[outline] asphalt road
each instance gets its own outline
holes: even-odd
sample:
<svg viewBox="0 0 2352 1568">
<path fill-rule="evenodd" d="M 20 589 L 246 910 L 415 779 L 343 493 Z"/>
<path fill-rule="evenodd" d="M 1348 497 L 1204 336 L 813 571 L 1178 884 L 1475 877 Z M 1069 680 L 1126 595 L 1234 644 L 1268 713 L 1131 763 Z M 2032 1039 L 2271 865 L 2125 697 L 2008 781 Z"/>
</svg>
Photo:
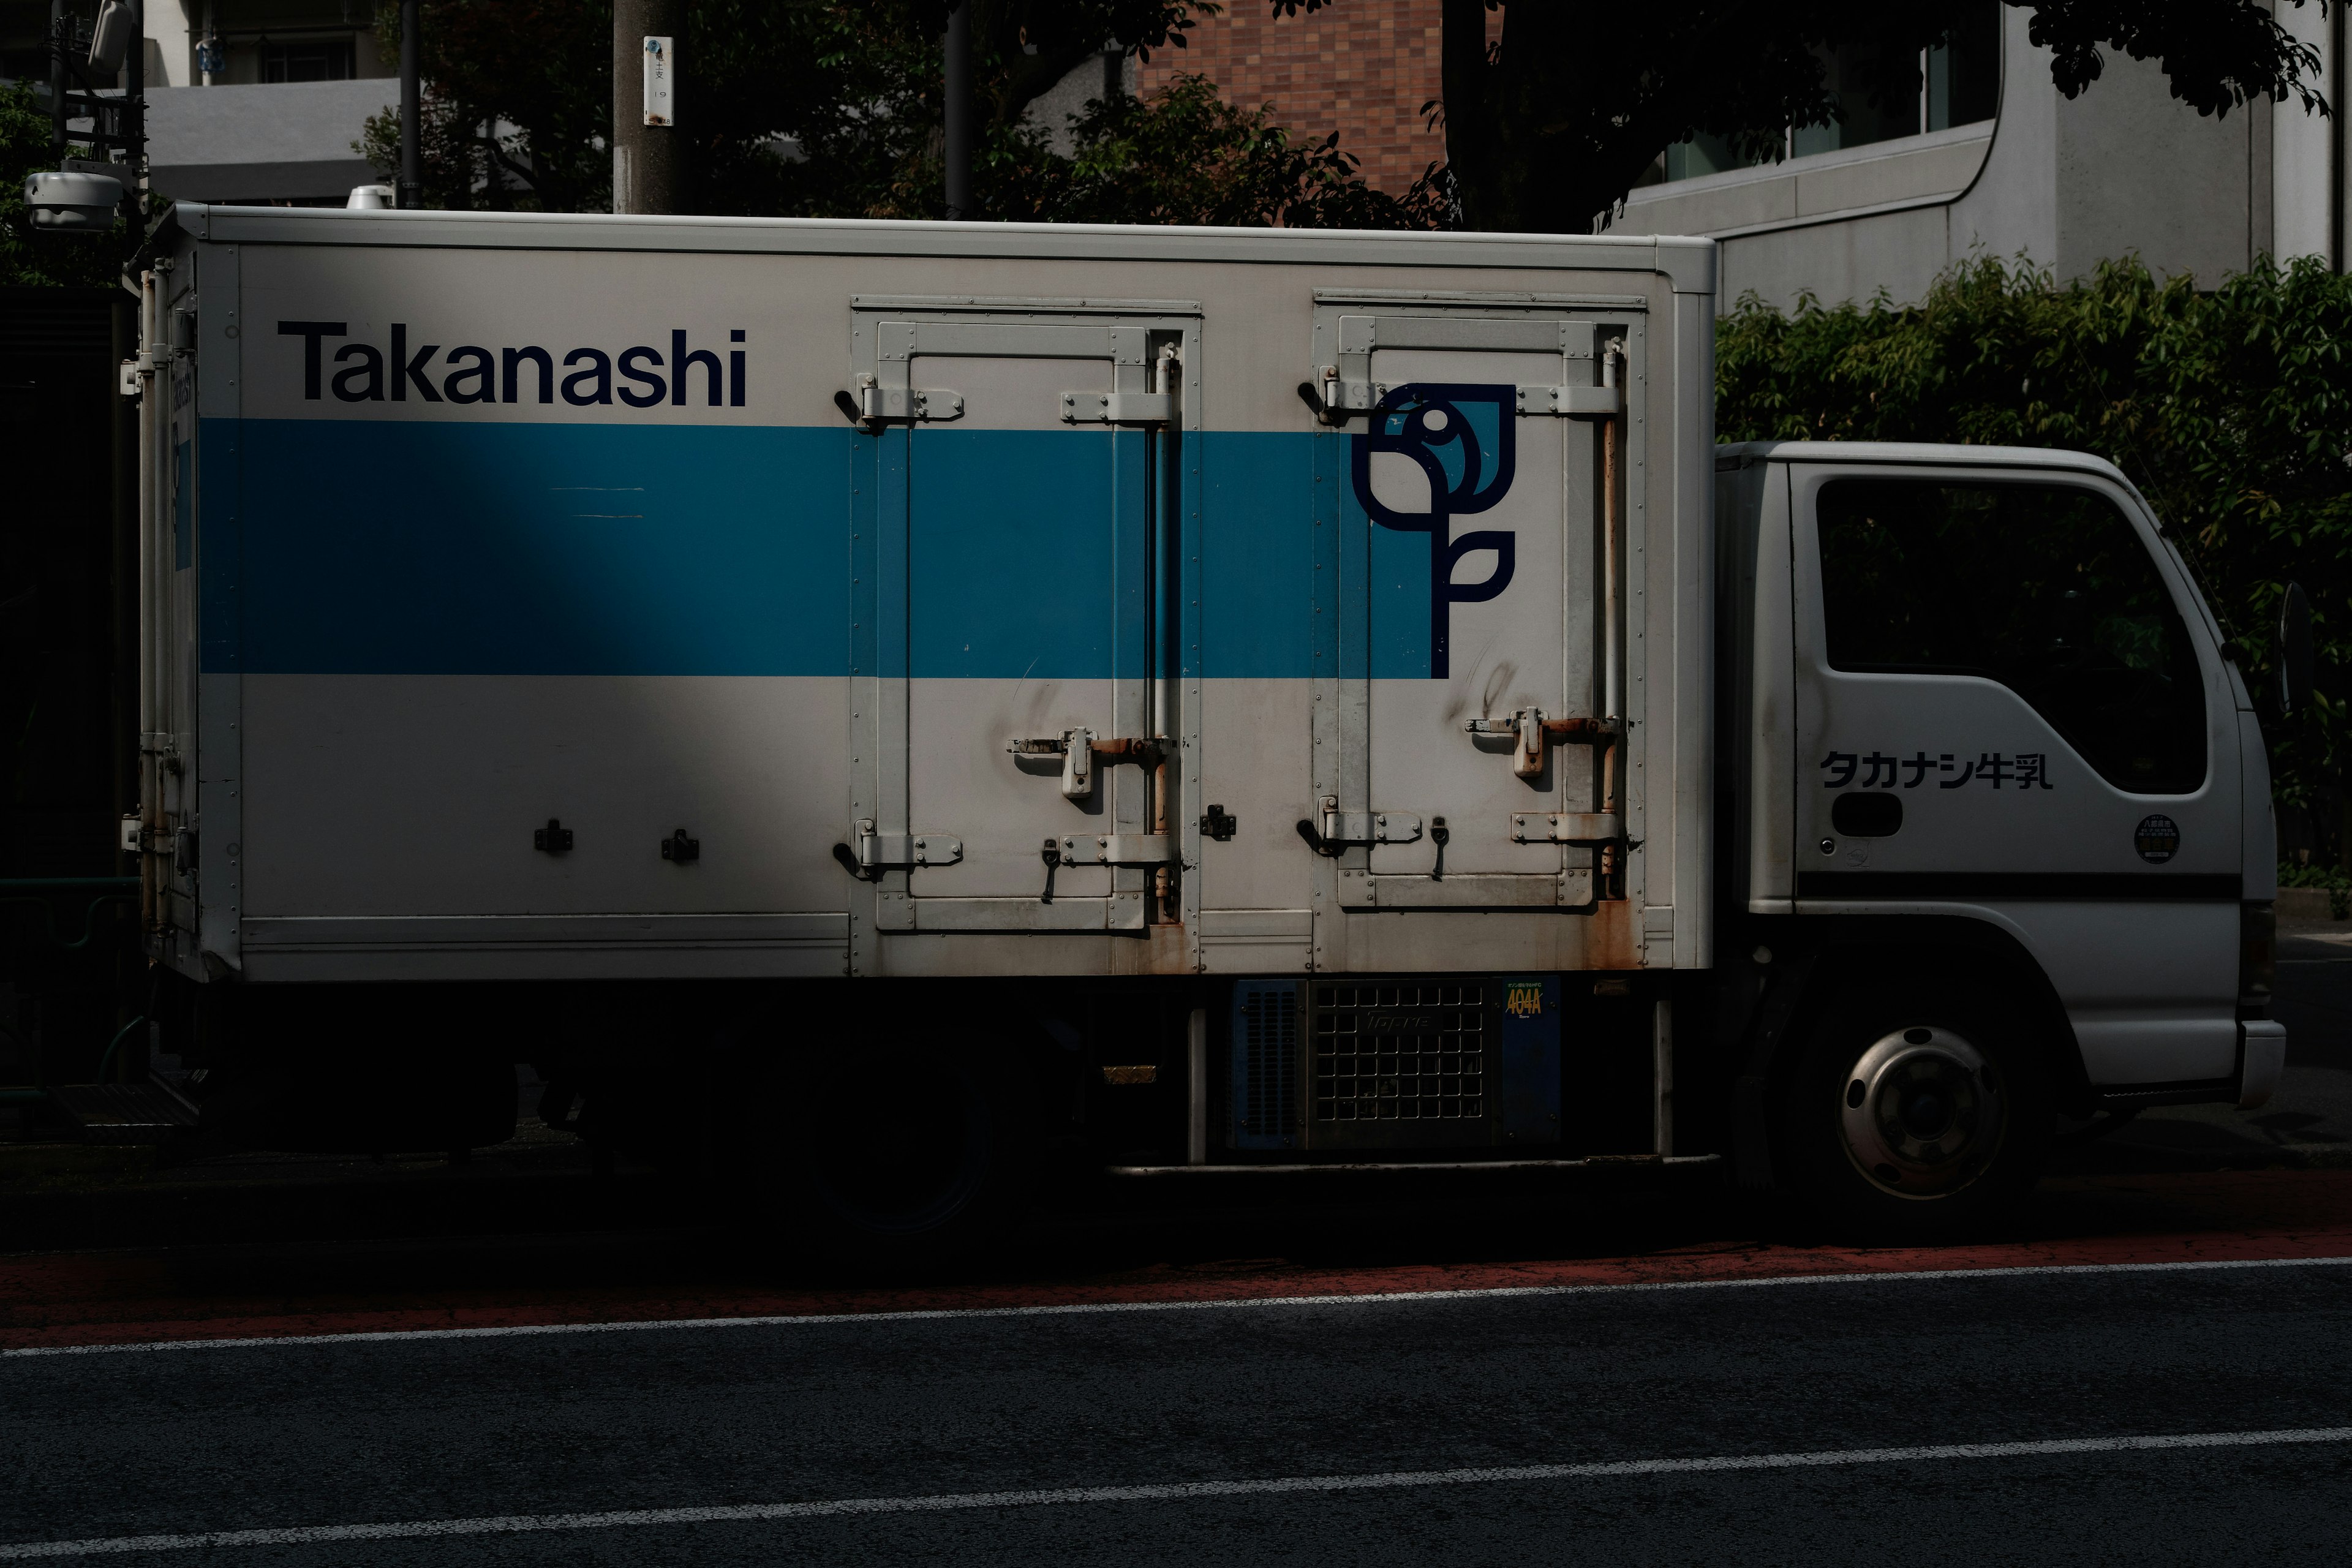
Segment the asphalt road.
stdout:
<svg viewBox="0 0 2352 1568">
<path fill-rule="evenodd" d="M 228 1561 L 241 1564 L 1300 1562 L 1460 1564 L 1578 1562 L 2032 1563 L 2342 1562 L 2352 1534 L 2352 1265 L 2301 1265 L 1895 1277 L 1831 1281 L 875 1318 L 0 1356 L 0 1560 L 41 1542 L 90 1542 L 48 1560 Z M 356 1527 L 326 1539 L 247 1535 L 198 1545 L 190 1533 Z M 436 1521 L 454 1527 L 429 1536 L 364 1528 Z M 125 1553 L 125 1538 L 182 1538 Z"/>
<path fill-rule="evenodd" d="M 1468 1214 L 1427 1200 L 1061 1216 L 987 1279 L 912 1292 L 848 1292 L 768 1279 L 772 1268 L 618 1233 L 414 1246 L 200 1245 L 20 1262 L 0 1286 L 0 1311 L 20 1345 L 115 1321 L 168 1333 L 303 1332 L 382 1321 L 579 1321 L 583 1316 L 865 1310 L 993 1298 L 1071 1302 L 1082 1310 L 945 1312 L 712 1327 L 383 1338 L 0 1357 L 0 1560 L 316 1564 L 872 1562 L 1525 1563 L 1531 1562 L 2340 1562 L 2352 1541 L 2352 1265 L 1913 1276 L 1284 1302 L 1166 1300 L 1093 1310 L 1089 1292 L 1234 1288 L 1395 1290 L 1412 1268 L 1491 1285 L 1564 1267 L 1524 1260 L 1625 1254 L 1664 1270 L 1771 1252 L 1697 1196 L 1477 1194 Z M 2126 1257 L 2349 1253 L 2333 1170 L 2180 1173 L 2352 1157 L 2352 929 L 2286 932 L 2276 1005 L 2291 1034 L 2287 1078 L 2267 1108 L 2168 1108 L 2077 1150 L 1999 1247 L 1884 1267 Z"/>
</svg>

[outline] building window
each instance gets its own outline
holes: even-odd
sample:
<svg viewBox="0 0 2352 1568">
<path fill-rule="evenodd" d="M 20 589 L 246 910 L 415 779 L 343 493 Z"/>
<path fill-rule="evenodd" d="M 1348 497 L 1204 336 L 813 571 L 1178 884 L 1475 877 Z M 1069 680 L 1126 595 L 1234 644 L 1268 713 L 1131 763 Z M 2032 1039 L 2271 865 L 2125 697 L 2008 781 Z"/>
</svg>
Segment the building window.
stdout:
<svg viewBox="0 0 2352 1568">
<path fill-rule="evenodd" d="M 1868 62 L 1857 50 L 1832 51 L 1824 56 L 1828 84 L 1840 99 L 1841 116 L 1831 125 L 1793 128 L 1787 133 L 1782 156 L 1800 156 L 1853 148 L 1991 120 L 1998 111 L 2000 64 L 2000 19 L 1998 0 L 1984 0 L 1961 25 L 1949 43 L 1921 52 L 1916 100 L 1872 102 Z M 1769 162 L 1741 157 L 1726 139 L 1702 134 L 1667 149 L 1642 184 L 1691 178 Z"/>
<path fill-rule="evenodd" d="M 352 79 L 355 75 L 355 51 L 352 40 L 306 40 L 286 43 L 263 42 L 261 46 L 262 80 L 270 83 L 301 82 Z"/>
<path fill-rule="evenodd" d="M 2000 83 L 2000 18 L 1996 7 L 1986 5 L 1963 24 L 1949 45 L 1927 52 L 1925 66 L 1924 107 L 1925 131 L 1933 132 L 1992 120 L 1998 112 Z"/>
</svg>

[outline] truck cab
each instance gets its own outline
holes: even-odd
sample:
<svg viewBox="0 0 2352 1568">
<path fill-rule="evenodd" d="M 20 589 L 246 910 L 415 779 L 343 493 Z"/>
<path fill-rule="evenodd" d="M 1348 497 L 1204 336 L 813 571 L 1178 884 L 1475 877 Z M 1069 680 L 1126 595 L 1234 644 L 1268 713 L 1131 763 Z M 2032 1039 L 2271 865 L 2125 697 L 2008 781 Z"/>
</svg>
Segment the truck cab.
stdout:
<svg viewBox="0 0 2352 1568">
<path fill-rule="evenodd" d="M 1727 983 L 1747 1011 L 1732 1092 L 1742 1179 L 1797 1183 L 1890 1221 L 1940 1208 L 1968 1209 L 2009 1163 L 2030 1171 L 2056 1111 L 2083 1118 L 2175 1102 L 2262 1103 L 2281 1073 L 2285 1034 L 2267 1015 L 2275 844 L 2263 738 L 2220 627 L 2161 521 L 2121 471 L 2092 456 L 2038 449 L 1771 441 L 1717 448 L 1719 721 L 1724 737 L 1718 904 Z"/>
</svg>

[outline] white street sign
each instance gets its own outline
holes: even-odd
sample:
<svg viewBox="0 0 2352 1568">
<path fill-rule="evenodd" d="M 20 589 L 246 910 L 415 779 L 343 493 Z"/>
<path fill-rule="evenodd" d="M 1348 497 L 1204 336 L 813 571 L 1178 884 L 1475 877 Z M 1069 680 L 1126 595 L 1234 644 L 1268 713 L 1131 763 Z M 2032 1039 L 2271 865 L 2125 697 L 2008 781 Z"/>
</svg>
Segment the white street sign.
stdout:
<svg viewBox="0 0 2352 1568">
<path fill-rule="evenodd" d="M 674 39 L 668 37 L 644 37 L 644 123 L 648 126 L 674 126 Z"/>
</svg>

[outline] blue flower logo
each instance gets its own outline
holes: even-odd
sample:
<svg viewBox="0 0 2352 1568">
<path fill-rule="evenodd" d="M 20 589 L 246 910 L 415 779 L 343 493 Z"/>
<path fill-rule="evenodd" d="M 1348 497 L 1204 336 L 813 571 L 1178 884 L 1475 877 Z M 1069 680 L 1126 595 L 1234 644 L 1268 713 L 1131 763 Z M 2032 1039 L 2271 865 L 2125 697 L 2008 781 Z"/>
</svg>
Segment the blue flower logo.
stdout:
<svg viewBox="0 0 2352 1568">
<path fill-rule="evenodd" d="M 1449 673 L 1450 609 L 1454 604 L 1492 601 L 1509 586 L 1515 569 L 1515 533 L 1486 529 L 1453 536 L 1452 519 L 1490 510 L 1505 498 L 1515 478 L 1517 390 L 1512 384 L 1410 384 L 1391 389 L 1369 414 L 1367 431 L 1351 438 L 1351 477 L 1355 495 L 1373 522 L 1394 531 L 1425 532 L 1430 537 L 1431 679 L 1446 679 Z M 1422 511 L 1401 511 L 1377 498 L 1371 480 L 1371 459 L 1374 453 L 1398 453 L 1416 464 L 1428 482 L 1429 509 Z M 1466 584 L 1453 582 L 1454 568 L 1463 556 L 1480 551 L 1496 552 L 1496 568 L 1485 581 Z"/>
</svg>

